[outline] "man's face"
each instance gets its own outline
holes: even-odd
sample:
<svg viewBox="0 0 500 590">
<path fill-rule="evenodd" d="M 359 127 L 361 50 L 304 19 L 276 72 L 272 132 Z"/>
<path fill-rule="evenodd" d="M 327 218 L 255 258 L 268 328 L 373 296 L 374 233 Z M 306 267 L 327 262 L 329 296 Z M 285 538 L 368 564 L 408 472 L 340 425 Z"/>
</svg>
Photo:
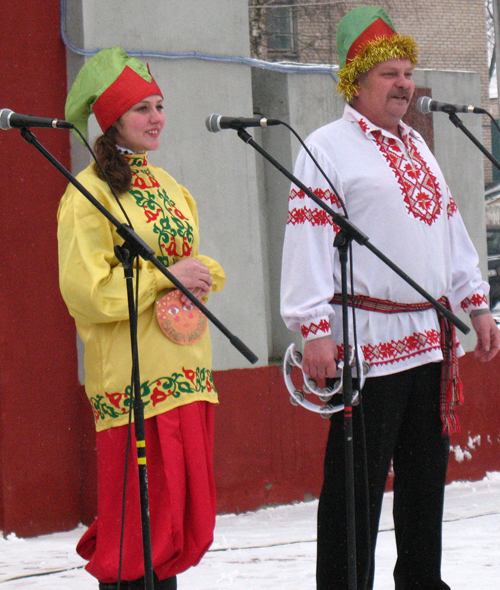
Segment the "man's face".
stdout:
<svg viewBox="0 0 500 590">
<path fill-rule="evenodd" d="M 399 122 L 406 112 L 414 92 L 413 67 L 409 59 L 391 59 L 375 65 L 367 73 L 359 76 L 359 90 L 352 102 L 352 106 L 372 123 L 397 135 Z"/>
</svg>

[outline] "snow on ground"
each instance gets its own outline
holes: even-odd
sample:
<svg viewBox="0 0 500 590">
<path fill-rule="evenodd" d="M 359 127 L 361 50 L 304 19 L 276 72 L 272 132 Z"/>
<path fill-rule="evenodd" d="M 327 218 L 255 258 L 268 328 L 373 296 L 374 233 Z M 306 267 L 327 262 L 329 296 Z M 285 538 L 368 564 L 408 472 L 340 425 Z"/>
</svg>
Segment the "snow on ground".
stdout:
<svg viewBox="0 0 500 590">
<path fill-rule="evenodd" d="M 179 576 L 179 590 L 315 590 L 315 525 L 317 501 L 312 502 L 268 508 L 239 515 L 222 515 L 217 518 L 214 544 L 199 566 Z M 447 486 L 443 549 L 443 577 L 453 590 L 498 590 L 500 586 L 500 473 L 491 473 L 481 482 L 456 482 Z M 55 590 L 97 590 L 97 583 L 83 568 L 84 562 L 75 553 L 75 545 L 85 529 L 81 526 L 73 531 L 20 540 L 12 534 L 0 540 L 0 590 L 26 590 L 48 588 Z M 385 498 L 377 552 L 375 590 L 389 590 L 393 588 L 392 571 L 395 560 L 395 546 L 391 514 L 392 494 L 388 493 Z"/>
</svg>

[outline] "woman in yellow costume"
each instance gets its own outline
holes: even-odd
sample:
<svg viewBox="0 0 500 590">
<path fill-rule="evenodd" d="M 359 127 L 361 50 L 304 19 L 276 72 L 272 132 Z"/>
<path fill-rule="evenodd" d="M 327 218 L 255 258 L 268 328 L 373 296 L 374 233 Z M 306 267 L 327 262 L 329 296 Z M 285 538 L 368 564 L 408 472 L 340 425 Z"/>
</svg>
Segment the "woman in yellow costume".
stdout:
<svg viewBox="0 0 500 590">
<path fill-rule="evenodd" d="M 144 403 L 152 551 L 155 589 L 170 590 L 177 588 L 177 575 L 200 561 L 212 542 L 215 519 L 215 489 L 213 473 L 213 415 L 217 397 L 212 378 L 210 337 L 205 318 L 150 261 L 139 260 L 138 333 L 141 396 Z M 77 552 L 88 561 L 86 569 L 98 579 L 100 590 L 116 589 L 119 576 L 123 590 L 144 589 L 141 513 L 134 439 L 129 451 L 122 561 L 119 570 L 123 481 L 130 405 L 131 358 L 128 307 L 123 266 L 116 257 L 114 247 L 123 243 L 112 224 L 71 184 L 62 198 L 58 214 L 58 235 L 61 292 L 85 345 L 85 389 L 92 407 L 97 433 L 98 479 L 98 517 L 79 542 Z M 89 115 L 94 113 L 103 133 L 95 142 L 95 152 L 117 194 L 117 200 L 94 162 L 76 177 L 117 219 L 127 223 L 122 206 L 135 231 L 154 251 L 157 258 L 201 301 L 222 288 L 226 277 L 218 262 L 200 254 L 197 209 L 191 194 L 162 169 L 148 163 L 148 152 L 159 148 L 165 118 L 162 93 L 146 66 L 117 47 L 99 52 L 82 67 L 67 97 L 65 117 L 85 134 Z"/>
</svg>

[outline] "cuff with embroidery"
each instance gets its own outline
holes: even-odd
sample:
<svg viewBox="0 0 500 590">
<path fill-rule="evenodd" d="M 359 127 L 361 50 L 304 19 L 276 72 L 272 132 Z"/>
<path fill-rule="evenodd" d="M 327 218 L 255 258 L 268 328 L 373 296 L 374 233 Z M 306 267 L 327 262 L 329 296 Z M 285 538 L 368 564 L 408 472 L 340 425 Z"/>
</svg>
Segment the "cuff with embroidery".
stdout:
<svg viewBox="0 0 500 590">
<path fill-rule="evenodd" d="M 301 333 L 304 340 L 307 341 L 312 340 L 326 336 L 329 336 L 331 333 L 331 328 L 330 323 L 328 317 L 319 317 L 313 319 L 308 322 L 301 324 Z"/>
<path fill-rule="evenodd" d="M 485 309 L 489 309 L 488 300 L 486 294 L 481 290 L 479 290 L 469 297 L 465 298 L 461 303 L 461 307 L 464 312 L 470 315 L 473 310 Z"/>
</svg>

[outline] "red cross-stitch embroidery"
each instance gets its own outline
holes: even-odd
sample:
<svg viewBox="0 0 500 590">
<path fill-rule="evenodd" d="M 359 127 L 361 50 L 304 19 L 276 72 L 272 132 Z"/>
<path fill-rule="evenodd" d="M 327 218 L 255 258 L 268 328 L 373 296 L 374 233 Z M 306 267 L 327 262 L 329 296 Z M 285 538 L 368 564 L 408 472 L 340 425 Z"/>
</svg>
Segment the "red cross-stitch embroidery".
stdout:
<svg viewBox="0 0 500 590">
<path fill-rule="evenodd" d="M 328 321 L 323 319 L 318 324 L 312 323 L 307 326 L 302 325 L 301 330 L 302 335 L 305 339 L 311 334 L 315 335 L 319 332 L 323 332 L 326 334 L 330 332 L 330 325 Z"/>
<path fill-rule="evenodd" d="M 309 223 L 314 226 L 323 226 L 330 225 L 334 227 L 335 234 L 339 232 L 339 227 L 333 221 L 331 217 L 327 212 L 320 208 L 311 208 L 306 206 L 304 207 L 294 207 L 290 209 L 287 219 L 287 224 L 295 225 Z M 340 204 L 337 197 L 330 189 L 324 190 L 317 188 L 312 192 L 322 200 L 340 209 Z M 307 198 L 307 195 L 301 190 L 292 189 L 289 198 L 290 201 L 297 199 L 301 200 Z"/>
<path fill-rule="evenodd" d="M 333 225 L 336 233 L 338 233 L 339 229 L 337 225 L 333 223 L 331 216 L 325 211 L 321 209 L 312 209 L 305 207 L 301 208 L 295 208 L 288 212 L 287 223 L 293 225 L 309 223 L 314 226 L 321 225 L 325 226 L 328 225 Z"/>
<path fill-rule="evenodd" d="M 487 304 L 487 300 L 486 295 L 482 294 L 475 294 L 470 298 L 466 298 L 462 301 L 461 306 L 464 311 L 469 307 L 479 307 L 483 304 Z"/>
<path fill-rule="evenodd" d="M 367 344 L 362 346 L 364 358 L 373 366 L 391 364 L 414 357 L 432 350 L 441 348 L 440 341 L 440 333 L 436 330 L 428 330 L 423 333 L 414 333 L 410 336 L 406 337 L 401 340 L 393 340 L 386 342 L 375 344 Z"/>
<path fill-rule="evenodd" d="M 336 195 L 329 189 L 324 190 L 317 188 L 312 192 L 319 198 L 324 201 L 329 202 L 334 205 L 338 208 L 341 208 L 341 205 Z M 301 199 L 307 198 L 307 195 L 301 190 L 292 189 L 289 196 L 289 199 L 292 200 L 296 198 Z M 309 186 L 310 190 L 313 189 Z"/>
<path fill-rule="evenodd" d="M 442 194 L 437 180 L 428 167 L 411 138 L 409 138 L 408 146 L 411 159 L 411 163 L 396 142 L 397 140 L 383 136 L 380 131 L 374 131 L 373 135 L 377 147 L 384 157 L 392 170 L 401 189 L 408 212 L 417 219 L 430 226 L 436 221 L 442 210 Z"/>
<path fill-rule="evenodd" d="M 456 213 L 458 209 L 456 204 L 453 198 L 449 194 L 449 203 L 447 207 L 447 212 L 448 218 L 450 218 Z"/>
<path fill-rule="evenodd" d="M 359 122 L 359 124 L 363 131 L 366 133 L 369 131 L 369 127 L 367 123 L 362 119 L 360 119 Z"/>
</svg>

